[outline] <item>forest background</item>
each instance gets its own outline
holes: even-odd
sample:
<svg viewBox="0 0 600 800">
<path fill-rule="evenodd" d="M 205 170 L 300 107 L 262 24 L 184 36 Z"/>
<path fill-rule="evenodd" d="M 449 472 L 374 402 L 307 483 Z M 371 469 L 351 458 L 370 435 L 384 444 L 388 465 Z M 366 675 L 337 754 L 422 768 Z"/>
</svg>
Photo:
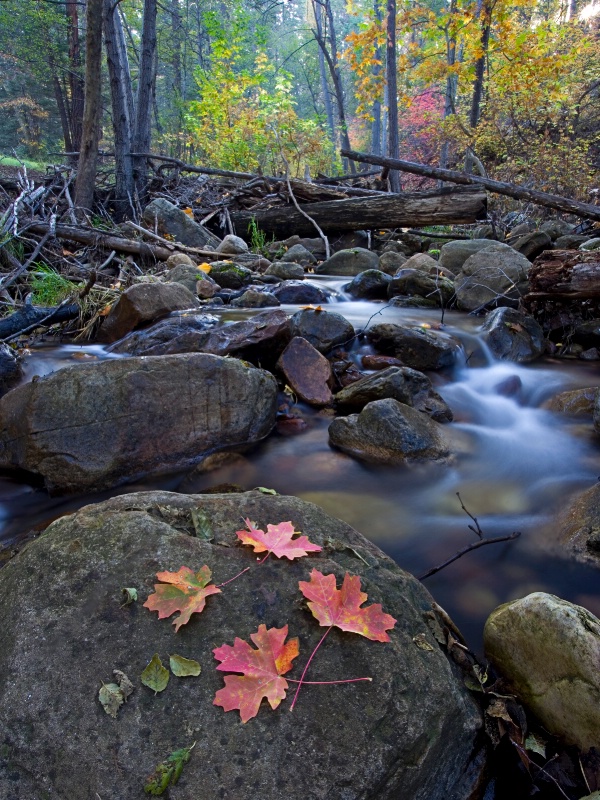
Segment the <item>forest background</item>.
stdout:
<svg viewBox="0 0 600 800">
<path fill-rule="evenodd" d="M 31 160 L 62 162 L 80 150 L 84 125 L 84 97 L 94 79 L 98 84 L 101 153 L 131 161 L 130 152 L 151 151 L 209 166 L 274 175 L 289 169 L 296 176 L 340 173 L 356 168 L 338 157 L 339 146 L 431 164 L 487 173 L 491 177 L 587 201 L 597 185 L 600 154 L 600 5 L 582 5 L 580 0 L 323 0 L 79 0 L 0 0 L 0 153 Z M 86 49 L 95 48 L 100 68 L 85 75 Z M 404 175 L 398 189 L 426 187 L 426 180 Z"/>
</svg>

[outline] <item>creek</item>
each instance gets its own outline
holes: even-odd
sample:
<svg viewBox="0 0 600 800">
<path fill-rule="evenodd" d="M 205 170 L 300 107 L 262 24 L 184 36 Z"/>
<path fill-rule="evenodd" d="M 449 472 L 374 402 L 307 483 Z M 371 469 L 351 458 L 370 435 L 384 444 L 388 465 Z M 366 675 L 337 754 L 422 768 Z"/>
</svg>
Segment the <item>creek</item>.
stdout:
<svg viewBox="0 0 600 800">
<path fill-rule="evenodd" d="M 256 449 L 214 472 L 149 476 L 147 480 L 94 495 L 54 498 L 11 475 L 0 478 L 0 545 L 11 545 L 33 530 L 41 530 L 54 518 L 91 502 L 127 492 L 158 488 L 193 493 L 224 483 L 236 483 L 247 489 L 261 486 L 315 502 L 327 512 L 352 524 L 409 571 L 418 576 L 476 539 L 460 501 L 475 516 L 487 538 L 522 531 L 519 539 L 473 551 L 425 581 L 426 586 L 459 626 L 471 647 L 480 652 L 483 622 L 491 610 L 500 603 L 536 591 L 546 591 L 584 606 L 600 617 L 600 595 L 597 571 L 552 554 L 546 540 L 553 514 L 567 503 L 573 494 L 591 486 L 600 474 L 600 448 L 591 424 L 565 419 L 542 408 L 544 401 L 560 391 L 598 384 L 597 365 L 576 361 L 544 359 L 527 366 L 492 360 L 477 334 L 482 320 L 455 312 L 445 312 L 442 330 L 461 339 L 466 355 L 454 369 L 428 375 L 454 413 L 454 422 L 447 425 L 457 455 L 450 467 L 433 464 L 389 468 L 369 467 L 329 448 L 327 430 L 333 413 L 297 405 L 308 427 L 299 435 L 289 436 L 274 433 Z M 441 311 L 392 308 L 372 302 L 350 300 L 341 290 L 347 279 L 320 278 L 314 281 L 334 292 L 334 301 L 325 308 L 344 315 L 358 330 L 373 322 L 440 325 Z M 25 358 L 26 380 L 78 362 L 110 357 L 101 346 L 39 344 Z M 369 347 L 359 340 L 348 347 L 348 356 L 358 364 Z M 235 321 L 254 312 L 223 310 L 223 319 Z M 293 314 L 298 308 L 284 305 L 282 309 Z"/>
</svg>

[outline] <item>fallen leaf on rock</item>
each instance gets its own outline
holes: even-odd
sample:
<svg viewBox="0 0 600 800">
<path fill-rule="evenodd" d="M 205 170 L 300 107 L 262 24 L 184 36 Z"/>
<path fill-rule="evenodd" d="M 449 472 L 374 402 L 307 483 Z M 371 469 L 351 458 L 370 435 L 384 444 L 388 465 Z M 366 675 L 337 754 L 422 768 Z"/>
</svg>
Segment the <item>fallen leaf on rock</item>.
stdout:
<svg viewBox="0 0 600 800">
<path fill-rule="evenodd" d="M 204 541 L 211 542 L 214 540 L 214 535 L 210 519 L 204 510 L 192 508 L 190 511 L 196 537 Z"/>
<path fill-rule="evenodd" d="M 176 784 L 182 772 L 184 766 L 189 760 L 191 752 L 196 743 L 195 742 L 188 748 L 182 748 L 171 753 L 166 760 L 157 765 L 154 773 L 148 778 L 144 787 L 145 793 L 155 796 L 160 796 L 166 791 L 168 787 Z"/>
<path fill-rule="evenodd" d="M 175 654 L 170 656 L 170 668 L 172 673 L 177 677 L 198 676 L 201 671 L 201 666 L 197 661 Z"/>
<path fill-rule="evenodd" d="M 256 527 L 254 523 L 247 519 L 245 519 L 248 530 L 240 530 L 235 533 L 243 543 L 254 547 L 254 553 L 265 552 L 272 553 L 278 558 L 286 557 L 291 560 L 305 556 L 310 552 L 320 552 L 323 548 L 310 542 L 308 537 L 299 535 L 290 521 L 282 522 L 277 525 L 268 524 L 266 533 Z"/>
<path fill-rule="evenodd" d="M 182 625 L 187 623 L 193 613 L 200 613 L 204 609 L 207 596 L 222 592 L 219 588 L 209 583 L 211 578 L 211 569 L 205 565 L 196 573 L 186 566 L 181 567 L 178 572 L 163 572 L 157 573 L 157 577 L 162 583 L 154 585 L 155 593 L 149 596 L 143 606 L 153 611 L 157 611 L 160 619 L 168 617 L 177 611 L 181 612 L 173 623 L 177 632 Z"/>
<path fill-rule="evenodd" d="M 416 644 L 416 646 L 423 650 L 428 651 L 433 651 L 434 649 L 432 645 L 428 642 L 425 633 L 420 633 L 415 636 L 412 641 Z"/>
<path fill-rule="evenodd" d="M 169 672 L 163 665 L 158 654 L 156 652 L 149 663 L 141 674 L 141 680 L 144 685 L 153 690 L 155 694 L 164 690 L 169 682 Z"/>
<path fill-rule="evenodd" d="M 336 588 L 336 576 L 332 574 L 324 575 L 314 568 L 309 582 L 299 581 L 299 587 L 303 595 L 309 600 L 308 605 L 311 611 L 322 626 L 335 626 L 345 631 L 357 633 L 375 641 L 389 642 L 389 636 L 386 631 L 394 627 L 396 620 L 390 615 L 383 612 L 381 604 L 374 604 L 365 608 L 359 608 L 368 598 L 367 594 L 361 591 L 360 577 L 345 574 L 341 590 Z"/>
<path fill-rule="evenodd" d="M 138 594 L 136 588 L 124 588 L 121 590 L 123 595 L 124 601 L 121 607 L 124 607 L 138 600 Z"/>
<path fill-rule="evenodd" d="M 113 674 L 122 693 L 125 700 L 132 694 L 134 690 L 134 686 L 133 684 L 125 673 L 119 670 L 113 670 Z"/>
<path fill-rule="evenodd" d="M 285 697 L 288 683 L 282 676 L 291 669 L 293 661 L 299 653 L 298 639 L 294 638 L 285 643 L 289 627 L 267 629 L 266 625 L 260 625 L 257 632 L 249 636 L 257 647 L 256 651 L 248 642 L 236 637 L 233 646 L 224 645 L 213 650 L 214 656 L 220 663 L 216 670 L 234 672 L 243 674 L 224 676 L 225 688 L 218 690 L 212 704 L 223 707 L 224 711 L 239 710 L 242 722 L 246 722 L 257 714 L 263 697 L 267 699 L 272 709 L 276 709 Z"/>
<path fill-rule="evenodd" d="M 125 700 L 122 692 L 119 686 L 114 683 L 109 683 L 107 684 L 102 684 L 98 694 L 98 699 L 107 714 L 116 719 L 118 710 Z"/>
</svg>

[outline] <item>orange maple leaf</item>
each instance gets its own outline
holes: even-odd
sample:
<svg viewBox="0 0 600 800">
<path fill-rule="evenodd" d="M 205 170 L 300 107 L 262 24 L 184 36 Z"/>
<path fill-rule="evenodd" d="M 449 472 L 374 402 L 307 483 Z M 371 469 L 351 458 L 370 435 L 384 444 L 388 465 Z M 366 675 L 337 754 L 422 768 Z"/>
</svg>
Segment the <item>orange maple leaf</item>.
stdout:
<svg viewBox="0 0 600 800">
<path fill-rule="evenodd" d="M 183 566 L 176 572 L 157 572 L 157 577 L 162 583 L 154 585 L 155 593 L 149 596 L 143 606 L 153 611 L 157 611 L 160 619 L 168 617 L 177 611 L 182 612 L 173 622 L 176 631 L 190 620 L 192 614 L 202 612 L 205 606 L 207 596 L 222 592 L 217 586 L 209 584 L 211 577 L 211 569 L 205 564 L 196 574 L 190 568 Z"/>
<path fill-rule="evenodd" d="M 281 676 L 291 669 L 293 661 L 299 653 L 298 639 L 294 638 L 285 643 L 288 632 L 287 624 L 282 629 L 273 628 L 269 629 L 263 624 L 250 637 L 257 646 L 257 651 L 245 641 L 236 636 L 233 647 L 226 644 L 213 650 L 213 654 L 220 663 L 216 670 L 242 673 L 242 675 L 225 675 L 225 688 L 218 690 L 212 704 L 223 707 L 224 711 L 239 710 L 242 722 L 246 722 L 257 714 L 263 697 L 267 699 L 274 711 L 285 698 L 289 683 Z"/>
<path fill-rule="evenodd" d="M 385 642 L 390 640 L 386 631 L 394 627 L 396 620 L 390 615 L 383 612 L 380 604 L 359 608 L 368 598 L 367 594 L 361 591 L 360 577 L 345 574 L 341 590 L 336 588 L 336 578 L 334 574 L 324 575 L 313 568 L 310 582 L 300 581 L 299 587 L 303 595 L 309 600 L 308 605 L 313 614 L 322 626 L 335 626 L 345 631 L 357 633 L 371 640 Z"/>
<path fill-rule="evenodd" d="M 286 557 L 291 560 L 305 556 L 310 552 L 320 552 L 323 548 L 310 542 L 308 537 L 299 535 L 290 521 L 282 522 L 277 525 L 268 524 L 266 533 L 262 530 L 257 528 L 249 519 L 245 519 L 248 530 L 240 530 L 235 532 L 243 544 L 254 546 L 254 553 L 265 552 L 272 553 L 278 558 Z"/>
</svg>

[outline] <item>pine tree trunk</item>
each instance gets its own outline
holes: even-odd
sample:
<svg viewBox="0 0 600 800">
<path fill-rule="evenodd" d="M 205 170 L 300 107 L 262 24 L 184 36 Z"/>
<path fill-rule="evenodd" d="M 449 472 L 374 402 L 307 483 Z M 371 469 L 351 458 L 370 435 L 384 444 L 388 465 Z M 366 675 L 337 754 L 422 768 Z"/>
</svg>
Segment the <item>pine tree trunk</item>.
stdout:
<svg viewBox="0 0 600 800">
<path fill-rule="evenodd" d="M 133 133 L 133 152 L 145 152 L 150 149 L 151 133 L 151 114 L 156 75 L 156 53 L 157 39 L 156 32 L 157 0 L 144 0 L 144 6 L 141 47 L 137 96 L 136 101 L 136 112 Z M 134 179 L 139 196 L 143 195 L 145 191 L 147 171 L 146 159 L 133 158 Z"/>
<path fill-rule="evenodd" d="M 397 90 L 396 29 L 396 0 L 387 0 L 387 73 L 388 95 L 388 154 L 390 158 L 399 158 L 399 151 L 398 111 Z M 395 193 L 401 192 L 400 176 L 398 170 L 390 170 L 389 177 L 390 190 Z"/>
</svg>

